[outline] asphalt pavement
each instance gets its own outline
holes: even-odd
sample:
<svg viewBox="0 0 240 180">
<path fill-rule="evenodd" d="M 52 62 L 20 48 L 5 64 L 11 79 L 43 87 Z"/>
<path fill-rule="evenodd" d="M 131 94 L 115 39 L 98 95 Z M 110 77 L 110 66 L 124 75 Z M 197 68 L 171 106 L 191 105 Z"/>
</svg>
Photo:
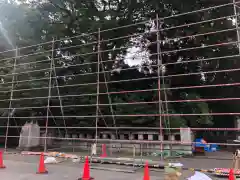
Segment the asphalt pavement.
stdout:
<svg viewBox="0 0 240 180">
<path fill-rule="evenodd" d="M 35 156 L 14 154 L 4 154 L 4 164 L 6 165 L 6 169 L 0 169 L 1 179 L 8 180 L 43 180 L 47 179 L 56 180 L 76 180 L 81 177 L 83 167 L 82 163 L 75 163 L 70 160 L 63 161 L 60 163 L 46 166 L 49 173 L 45 175 L 40 174 L 36 174 L 38 167 L 39 157 Z M 143 180 L 143 168 L 139 168 L 136 170 L 135 168 L 115 165 L 93 164 L 91 171 L 91 176 L 95 178 L 95 180 L 127 180 L 125 179 L 134 180 Z M 229 158 L 221 159 L 217 159 L 218 155 L 216 158 L 210 158 L 205 157 L 199 158 L 183 158 L 177 159 L 186 167 L 197 168 L 208 169 L 206 168 L 222 167 L 229 168 L 232 162 Z M 163 180 L 164 173 L 163 170 L 155 170 L 150 172 L 151 180 Z M 194 172 L 184 171 L 182 180 L 184 179 Z M 132 173 L 120 172 L 121 170 L 124 171 L 128 170 L 131 171 L 136 171 Z M 212 176 L 213 179 L 225 179 L 213 176 Z"/>
</svg>

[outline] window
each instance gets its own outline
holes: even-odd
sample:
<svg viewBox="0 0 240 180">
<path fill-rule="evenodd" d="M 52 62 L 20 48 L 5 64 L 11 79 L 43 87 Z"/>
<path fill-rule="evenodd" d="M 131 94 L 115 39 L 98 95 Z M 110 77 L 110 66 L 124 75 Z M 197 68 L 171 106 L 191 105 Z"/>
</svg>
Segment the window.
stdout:
<svg viewBox="0 0 240 180">
<path fill-rule="evenodd" d="M 181 138 L 180 134 L 176 134 L 175 137 L 176 142 L 177 141 L 181 141 Z"/>
<path fill-rule="evenodd" d="M 125 140 L 129 140 L 129 134 L 124 134 L 124 138 Z"/>
<path fill-rule="evenodd" d="M 143 134 L 143 140 L 148 140 L 148 134 Z"/>
<path fill-rule="evenodd" d="M 169 140 L 169 136 L 168 135 L 164 135 L 164 139 L 162 140 L 167 141 Z"/>
<path fill-rule="evenodd" d="M 158 137 L 158 135 L 157 134 L 153 134 L 153 140 L 155 141 L 159 140 Z"/>
<path fill-rule="evenodd" d="M 138 134 L 133 134 L 133 138 L 134 140 L 138 140 Z"/>
</svg>

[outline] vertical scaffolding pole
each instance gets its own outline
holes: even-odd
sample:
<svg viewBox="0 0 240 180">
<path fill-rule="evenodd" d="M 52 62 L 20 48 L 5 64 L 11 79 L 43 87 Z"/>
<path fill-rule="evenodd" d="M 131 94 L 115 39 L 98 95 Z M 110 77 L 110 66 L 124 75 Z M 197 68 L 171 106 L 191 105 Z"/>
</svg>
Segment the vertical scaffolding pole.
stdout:
<svg viewBox="0 0 240 180">
<path fill-rule="evenodd" d="M 99 88 L 100 74 L 100 37 L 101 39 L 100 32 L 100 27 L 98 30 L 98 48 L 97 46 L 98 50 L 97 48 L 98 53 L 97 62 L 97 85 L 96 100 L 96 118 L 95 122 L 96 120 L 95 125 L 95 141 L 97 145 L 98 133 L 98 129 L 99 113 L 99 92 L 100 86 Z"/>
<path fill-rule="evenodd" d="M 109 88 L 107 82 L 107 78 L 104 66 L 101 55 L 100 53 L 100 61 L 103 72 L 104 80 L 107 94 L 109 105 L 110 103 L 110 109 L 112 116 L 113 122 L 113 126 L 116 127 L 116 120 L 113 108 L 111 96 L 109 92 Z M 117 130 L 116 128 L 116 139 L 118 135 Z M 101 49 L 100 50 L 101 52 Z"/>
<path fill-rule="evenodd" d="M 48 126 L 49 118 L 50 104 L 51 96 L 52 80 L 52 71 L 53 67 L 54 53 L 54 48 L 55 40 L 53 37 L 52 44 L 52 55 L 50 64 L 49 79 L 48 93 L 47 108 L 46 121 L 45 126 L 45 130 L 44 145 L 44 152 L 48 151 L 47 150 L 47 142 Z"/>
<path fill-rule="evenodd" d="M 161 72 L 160 74 L 161 69 L 160 66 L 162 65 L 162 61 L 160 45 L 160 35 L 159 28 L 160 30 L 159 25 L 159 18 L 157 13 L 156 17 L 156 21 L 157 37 L 157 61 L 158 67 L 157 69 L 158 73 L 157 71 L 158 79 L 158 98 L 159 104 L 158 102 L 159 116 L 160 139 L 161 137 L 160 141 L 161 141 L 160 145 L 161 159 L 162 161 L 163 159 L 163 136 L 162 119 L 162 106 L 161 93 L 161 89 L 160 91 L 161 87 Z"/>
<path fill-rule="evenodd" d="M 18 47 L 16 47 L 15 54 L 14 62 L 13 66 L 12 81 L 11 85 L 10 98 L 9 106 L 8 111 L 7 126 L 5 137 L 5 141 L 4 150 L 7 151 L 7 147 L 8 137 L 9 129 L 10 119 L 12 115 L 12 106 L 13 92 L 14 94 L 13 88 L 14 90 L 15 76 L 16 68 L 18 53 Z"/>
<path fill-rule="evenodd" d="M 239 53 L 240 55 L 240 35 L 238 21 L 238 16 L 237 9 L 236 0 L 233 0 L 234 13 L 236 21 L 235 26 L 236 26 L 237 38 L 238 44 L 237 42 L 238 46 Z"/>
<path fill-rule="evenodd" d="M 58 82 L 56 69 L 55 62 L 55 60 L 53 56 L 52 61 L 52 65 L 53 73 L 54 77 L 57 90 L 58 96 L 60 107 L 61 112 L 64 125 L 66 134 L 68 134 L 67 128 L 66 127 L 66 123 L 64 113 L 65 115 L 64 110 L 62 100 L 59 87 Z M 52 45 L 55 46 L 55 44 Z M 61 134 L 60 130 L 59 131 Z M 53 55 L 54 56 L 54 52 Z"/>
</svg>

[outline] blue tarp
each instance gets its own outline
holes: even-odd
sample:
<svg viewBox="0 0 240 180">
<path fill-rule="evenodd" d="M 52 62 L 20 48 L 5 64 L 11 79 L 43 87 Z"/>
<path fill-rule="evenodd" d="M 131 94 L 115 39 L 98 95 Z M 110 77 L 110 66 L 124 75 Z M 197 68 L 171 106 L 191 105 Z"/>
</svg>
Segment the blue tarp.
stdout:
<svg viewBox="0 0 240 180">
<path fill-rule="evenodd" d="M 214 152 L 218 150 L 219 150 L 219 148 L 217 144 L 213 144 L 203 143 L 206 142 L 203 138 L 198 138 L 196 139 L 195 140 L 194 147 L 203 147 L 205 152 Z"/>
</svg>

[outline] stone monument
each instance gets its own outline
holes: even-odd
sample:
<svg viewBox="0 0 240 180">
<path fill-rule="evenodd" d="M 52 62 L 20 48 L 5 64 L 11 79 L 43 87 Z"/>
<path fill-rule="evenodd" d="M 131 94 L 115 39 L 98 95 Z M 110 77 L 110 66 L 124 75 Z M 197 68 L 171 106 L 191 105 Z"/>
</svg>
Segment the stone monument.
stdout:
<svg viewBox="0 0 240 180">
<path fill-rule="evenodd" d="M 40 145 L 40 128 L 38 124 L 37 123 L 29 122 L 31 123 L 26 122 L 22 127 L 20 135 L 18 149 L 24 150 L 28 150 L 32 148 L 37 147 Z"/>
</svg>

